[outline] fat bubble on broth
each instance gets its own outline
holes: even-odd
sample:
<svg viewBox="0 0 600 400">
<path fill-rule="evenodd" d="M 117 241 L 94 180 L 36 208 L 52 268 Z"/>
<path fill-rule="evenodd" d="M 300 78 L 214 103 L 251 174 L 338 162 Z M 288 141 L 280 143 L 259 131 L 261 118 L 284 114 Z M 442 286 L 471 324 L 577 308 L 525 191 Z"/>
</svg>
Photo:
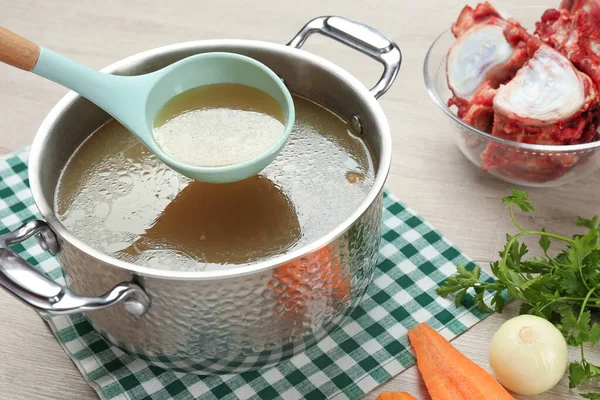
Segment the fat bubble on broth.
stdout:
<svg viewBox="0 0 600 400">
<path fill-rule="evenodd" d="M 275 161 L 258 175 L 240 182 L 225 184 L 210 184 L 190 180 L 165 166 L 122 126 L 113 120 L 102 126 L 85 141 L 69 160 L 60 178 L 55 200 L 55 211 L 59 219 L 76 237 L 100 251 L 123 260 L 154 268 L 176 270 L 215 270 L 271 258 L 307 244 L 327 233 L 349 216 L 364 199 L 374 182 L 374 165 L 368 149 L 363 141 L 351 133 L 347 124 L 330 111 L 308 100 L 295 96 L 296 122 L 289 140 Z"/>
</svg>

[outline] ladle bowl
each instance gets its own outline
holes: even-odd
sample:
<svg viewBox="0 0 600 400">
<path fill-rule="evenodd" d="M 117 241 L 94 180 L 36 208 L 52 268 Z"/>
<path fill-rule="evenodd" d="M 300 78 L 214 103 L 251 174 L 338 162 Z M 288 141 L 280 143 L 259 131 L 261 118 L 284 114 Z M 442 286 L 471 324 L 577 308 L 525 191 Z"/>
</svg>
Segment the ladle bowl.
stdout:
<svg viewBox="0 0 600 400">
<path fill-rule="evenodd" d="M 39 46 L 5 29 L 0 27 L 0 61 L 31 72 L 60 84 L 78 93 L 97 105 L 117 120 L 143 142 L 145 146 L 171 168 L 188 177 L 200 181 L 216 183 L 235 182 L 255 175 L 271 163 L 284 146 L 291 132 L 296 117 L 292 97 L 280 78 L 264 64 L 244 55 L 221 52 L 208 53 L 191 56 L 152 73 L 136 76 L 120 76 L 102 73 L 78 63 L 51 50 Z M 166 154 L 157 144 L 152 129 L 154 120 L 159 110 L 171 99 L 181 93 L 194 88 L 219 83 L 243 84 L 261 90 L 275 99 L 283 110 L 285 119 L 284 133 L 278 141 L 266 151 L 249 160 L 225 166 L 199 166 L 183 163 Z"/>
</svg>

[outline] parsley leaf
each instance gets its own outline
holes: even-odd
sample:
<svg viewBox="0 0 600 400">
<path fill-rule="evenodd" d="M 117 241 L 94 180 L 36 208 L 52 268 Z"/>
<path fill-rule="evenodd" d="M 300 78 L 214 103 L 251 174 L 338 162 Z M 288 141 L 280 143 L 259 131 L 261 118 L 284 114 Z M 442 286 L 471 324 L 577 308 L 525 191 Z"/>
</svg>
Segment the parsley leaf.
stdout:
<svg viewBox="0 0 600 400">
<path fill-rule="evenodd" d="M 554 268 L 553 263 L 549 259 L 542 257 L 533 257 L 528 259 L 521 262 L 521 271 L 525 273 L 535 274 L 542 273 L 551 273 Z"/>
<path fill-rule="evenodd" d="M 520 313 L 536 315 L 547 319 L 559 329 L 570 346 L 580 347 L 581 360 L 569 364 L 569 387 L 574 388 L 590 380 L 600 378 L 600 367 L 589 363 L 585 358 L 584 346 L 593 346 L 600 342 L 600 326 L 592 319 L 592 310 L 600 308 L 600 219 L 597 215 L 589 219 L 579 218 L 575 225 L 588 230 L 570 237 L 542 230 L 527 230 L 517 222 L 514 212 L 515 206 L 524 212 L 534 211 L 527 193 L 521 190 L 513 190 L 501 202 L 508 204 L 511 219 L 519 232 L 514 235 L 506 234 L 506 243 L 497 260 L 489 264 L 496 281 L 480 281 L 481 269 L 476 266 L 470 269 L 462 265 L 457 265 L 457 274 L 447 279 L 436 291 L 444 297 L 456 293 L 455 302 L 458 307 L 468 292 L 474 292 L 473 303 L 482 312 L 502 311 L 507 300 L 521 300 Z M 528 257 L 529 249 L 520 239 L 530 235 L 539 237 L 538 243 L 544 256 Z M 551 244 L 563 246 L 558 255 L 554 257 L 547 255 Z M 583 398 L 600 400 L 600 393 L 584 393 Z M 487 304 L 484 299 L 486 293 L 492 293 L 491 303 Z"/>
<path fill-rule="evenodd" d="M 543 250 L 545 255 L 548 256 L 547 253 L 551 244 L 551 242 L 548 236 L 544 235 L 542 235 L 541 237 L 540 235 L 539 244 L 540 246 Z M 542 227 L 542 232 L 546 232 L 547 231 L 543 228 Z"/>
<path fill-rule="evenodd" d="M 569 366 L 569 387 L 574 388 L 582 384 L 591 378 L 590 373 L 586 369 L 585 365 L 581 362 L 572 362 Z"/>
<path fill-rule="evenodd" d="M 600 393 L 586 393 L 584 394 L 580 394 L 581 397 L 588 399 L 596 400 L 600 400 Z"/>
<path fill-rule="evenodd" d="M 569 345 L 574 346 L 580 346 L 586 343 L 588 343 L 593 346 L 600 340 L 600 329 L 597 323 L 591 324 L 591 313 L 589 310 L 582 313 L 578 319 L 575 319 L 573 314 L 569 317 L 570 321 L 570 327 L 573 328 L 567 340 Z"/>
<path fill-rule="evenodd" d="M 502 200 L 503 203 L 515 204 L 524 212 L 529 212 L 535 210 L 531 204 L 528 200 L 529 196 L 527 192 L 516 189 L 511 190 L 511 195 L 504 197 Z"/>
<path fill-rule="evenodd" d="M 559 283 L 559 288 L 565 295 L 572 296 L 584 296 L 587 294 L 587 290 L 584 284 L 578 276 L 576 271 L 569 270 L 560 272 L 561 279 Z"/>
<path fill-rule="evenodd" d="M 569 387 L 574 388 L 588 381 L 593 378 L 597 378 L 600 374 L 600 367 L 594 365 L 587 362 L 584 360 L 580 362 L 572 362 L 569 366 Z"/>
<path fill-rule="evenodd" d="M 576 225 L 581 227 L 585 227 L 589 229 L 594 229 L 598 228 L 598 216 L 595 216 L 591 219 L 585 219 L 581 217 L 578 217 L 578 222 L 577 220 Z"/>
</svg>

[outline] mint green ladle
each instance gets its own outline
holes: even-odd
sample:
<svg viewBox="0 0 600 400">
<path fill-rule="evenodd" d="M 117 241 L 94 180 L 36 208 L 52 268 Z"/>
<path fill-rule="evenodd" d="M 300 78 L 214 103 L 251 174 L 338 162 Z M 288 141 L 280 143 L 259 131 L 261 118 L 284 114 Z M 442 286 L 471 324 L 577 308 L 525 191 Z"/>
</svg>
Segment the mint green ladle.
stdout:
<svg viewBox="0 0 600 400">
<path fill-rule="evenodd" d="M 0 61 L 47 78 L 80 94 L 110 114 L 138 138 L 167 165 L 182 174 L 198 181 L 221 183 L 238 181 L 253 176 L 269 165 L 281 150 L 289 137 L 296 117 L 292 97 L 280 78 L 262 63 L 245 56 L 229 53 L 208 53 L 191 56 L 155 72 L 143 75 L 127 77 L 102 73 L 80 64 L 50 50 L 39 46 L 5 29 L 0 26 Z M 234 83 L 248 85 L 267 93 L 279 103 L 285 115 L 285 129 L 282 138 L 268 150 L 255 158 L 236 164 L 214 167 L 204 167 L 185 164 L 170 157 L 156 144 L 152 130 L 154 118 L 165 103 L 178 94 L 195 87 L 219 83 Z"/>
</svg>

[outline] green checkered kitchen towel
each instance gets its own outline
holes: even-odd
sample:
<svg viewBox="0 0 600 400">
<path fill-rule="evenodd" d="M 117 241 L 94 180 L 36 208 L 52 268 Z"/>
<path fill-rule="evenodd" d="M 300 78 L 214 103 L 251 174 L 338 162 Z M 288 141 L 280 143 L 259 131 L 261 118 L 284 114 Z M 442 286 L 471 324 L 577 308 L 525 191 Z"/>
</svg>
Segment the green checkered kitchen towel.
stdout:
<svg viewBox="0 0 600 400">
<path fill-rule="evenodd" d="M 419 322 L 426 322 L 450 339 L 461 333 L 485 317 L 473 307 L 472 298 L 465 299 L 466 307 L 456 308 L 452 301 L 438 296 L 434 290 L 445 278 L 454 273 L 456 264 L 471 262 L 414 212 L 402 205 L 393 194 L 385 192 L 384 200 L 383 227 L 379 261 L 373 281 L 360 305 L 337 330 L 303 353 L 275 367 L 240 374 L 202 377 L 192 374 L 162 369 L 127 354 L 110 344 L 94 330 L 83 315 L 46 317 L 47 322 L 67 354 L 80 370 L 84 378 L 97 392 L 102 399 L 254 399 L 326 399 L 357 399 L 415 363 L 407 337 L 407 330 Z M 27 174 L 28 151 L 22 151 L 0 159 L 0 235 L 16 228 L 25 221 L 39 217 L 29 189 Z M 22 256 L 59 282 L 65 283 L 58 261 L 31 240 L 12 247 Z"/>
</svg>

